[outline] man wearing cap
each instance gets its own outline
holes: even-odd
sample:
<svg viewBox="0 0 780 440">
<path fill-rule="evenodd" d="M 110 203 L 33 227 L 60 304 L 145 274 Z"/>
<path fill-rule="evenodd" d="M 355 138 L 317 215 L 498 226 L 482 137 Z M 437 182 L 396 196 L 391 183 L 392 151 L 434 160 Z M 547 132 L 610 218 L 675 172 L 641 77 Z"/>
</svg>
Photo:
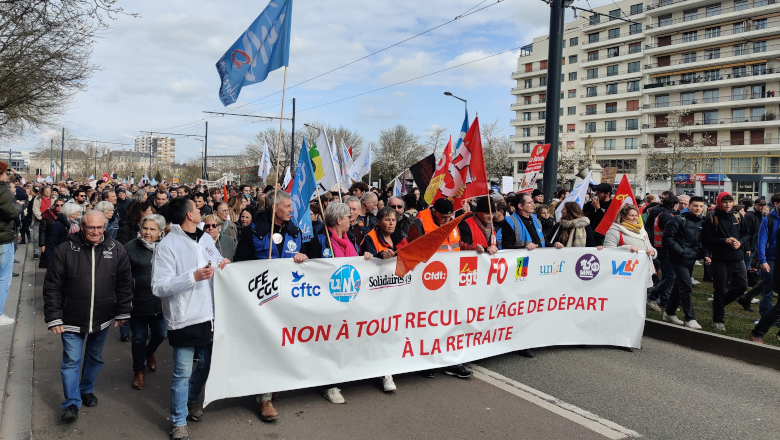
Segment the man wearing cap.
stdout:
<svg viewBox="0 0 780 440">
<path fill-rule="evenodd" d="M 482 197 L 478 200 L 474 214 L 458 225 L 458 228 L 461 236 L 459 245 L 461 250 L 476 250 L 478 254 L 487 252 L 491 255 L 495 254 L 498 250 L 496 243 L 496 234 L 492 224 L 493 215 L 492 213 L 496 208 L 494 203 L 489 197 Z"/>
<path fill-rule="evenodd" d="M 597 245 L 602 245 L 604 240 L 604 235 L 595 232 L 595 230 L 600 224 L 612 201 L 612 186 L 608 183 L 602 183 L 595 186 L 593 190 L 595 197 L 594 196 L 589 204 L 585 204 L 583 208 L 583 213 L 587 216 L 590 221 L 590 225 L 594 228 L 594 239 L 596 240 Z"/>
<path fill-rule="evenodd" d="M 540 204 L 544 203 L 544 196 L 541 190 L 537 189 L 534 189 L 532 193 L 532 198 L 535 204 Z"/>
</svg>

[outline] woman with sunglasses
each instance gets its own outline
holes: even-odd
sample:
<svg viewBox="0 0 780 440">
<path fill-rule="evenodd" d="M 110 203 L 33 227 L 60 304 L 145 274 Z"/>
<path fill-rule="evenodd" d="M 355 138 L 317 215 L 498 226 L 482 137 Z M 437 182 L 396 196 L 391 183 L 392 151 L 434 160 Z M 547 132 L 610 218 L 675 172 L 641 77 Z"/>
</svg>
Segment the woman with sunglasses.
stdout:
<svg viewBox="0 0 780 440">
<path fill-rule="evenodd" d="M 223 257 L 231 261 L 235 255 L 237 244 L 237 242 L 227 235 L 219 233 L 221 232 L 222 221 L 216 214 L 210 214 L 203 217 L 203 231 L 211 236 L 215 244 L 217 249 Z"/>
</svg>

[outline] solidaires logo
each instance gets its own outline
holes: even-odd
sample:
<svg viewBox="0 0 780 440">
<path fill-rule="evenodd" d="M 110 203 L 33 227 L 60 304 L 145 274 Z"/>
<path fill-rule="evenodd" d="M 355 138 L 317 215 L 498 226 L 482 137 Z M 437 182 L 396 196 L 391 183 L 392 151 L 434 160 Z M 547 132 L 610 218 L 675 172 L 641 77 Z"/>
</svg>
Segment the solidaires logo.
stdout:
<svg viewBox="0 0 780 440">
<path fill-rule="evenodd" d="M 358 271 L 352 265 L 345 265 L 337 269 L 331 277 L 329 284 L 329 290 L 334 299 L 341 302 L 348 302 L 354 299 L 359 292 L 361 285 L 361 278 Z"/>
</svg>

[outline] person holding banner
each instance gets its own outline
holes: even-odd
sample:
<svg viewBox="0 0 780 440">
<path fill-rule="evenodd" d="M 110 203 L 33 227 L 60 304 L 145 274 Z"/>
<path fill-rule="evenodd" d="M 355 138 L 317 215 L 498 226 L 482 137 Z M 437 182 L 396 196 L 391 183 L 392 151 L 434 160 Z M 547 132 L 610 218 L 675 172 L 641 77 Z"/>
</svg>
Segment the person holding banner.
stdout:
<svg viewBox="0 0 780 440">
<path fill-rule="evenodd" d="M 510 203 L 514 205 L 515 211 L 512 215 L 508 217 L 502 232 L 502 249 L 519 249 L 523 248 L 530 250 L 546 246 L 546 242 L 541 224 L 534 213 L 535 204 L 530 194 L 526 193 L 517 193 Z"/>
<path fill-rule="evenodd" d="M 650 243 L 647 233 L 639 222 L 639 209 L 635 206 L 631 204 L 624 204 L 618 212 L 615 221 L 605 235 L 604 248 L 617 248 L 636 253 L 642 252 L 654 259 L 656 258 L 656 252 Z M 646 287 L 653 287 L 652 277 L 654 270 L 653 265 L 648 264 L 647 282 Z"/>
<path fill-rule="evenodd" d="M 400 215 L 394 207 L 386 207 L 379 211 L 377 215 L 377 226 L 366 235 L 360 247 L 361 254 L 370 254 L 378 258 L 387 259 L 395 257 L 397 250 L 407 245 L 408 243 L 401 230 L 397 229 L 397 220 Z M 395 200 L 401 204 L 400 199 L 395 197 L 390 200 Z"/>
<path fill-rule="evenodd" d="M 604 246 L 597 246 L 594 238 L 594 234 L 590 225 L 590 221 L 584 214 L 577 202 L 566 202 L 563 206 L 561 220 L 559 224 L 558 239 L 554 244 L 556 249 L 561 249 L 565 247 L 596 247 L 600 250 Z"/>
<path fill-rule="evenodd" d="M 271 251 L 271 259 L 280 258 L 293 258 L 296 263 L 301 263 L 308 258 L 303 252 L 302 234 L 300 230 L 291 219 L 293 209 L 291 195 L 281 190 L 276 190 L 272 198 L 275 209 L 269 208 L 265 211 L 259 212 L 255 215 L 249 227 L 244 227 L 240 234 L 235 257 L 235 261 L 242 261 L 264 259 L 269 259 L 269 247 Z"/>
<path fill-rule="evenodd" d="M 479 197 L 474 214 L 458 225 L 460 236 L 460 250 L 474 250 L 479 254 L 486 252 L 490 255 L 494 255 L 498 250 L 496 238 L 496 232 L 492 225 L 493 213 L 496 209 L 495 204 L 490 197 Z"/>
</svg>

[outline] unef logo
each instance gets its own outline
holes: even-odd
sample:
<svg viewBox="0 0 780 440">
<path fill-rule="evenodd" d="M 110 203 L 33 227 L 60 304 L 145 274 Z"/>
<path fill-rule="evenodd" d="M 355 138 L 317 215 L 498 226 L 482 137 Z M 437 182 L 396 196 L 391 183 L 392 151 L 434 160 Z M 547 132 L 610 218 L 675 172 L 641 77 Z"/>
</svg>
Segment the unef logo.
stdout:
<svg viewBox="0 0 780 440">
<path fill-rule="evenodd" d="M 579 258 L 575 266 L 575 273 L 581 280 L 586 281 L 594 279 L 598 275 L 600 268 L 600 264 L 598 258 L 592 254 L 585 254 Z"/>
<path fill-rule="evenodd" d="M 561 261 L 560 263 L 556 262 L 548 265 L 542 265 L 540 268 L 540 275 L 544 276 L 551 275 L 557 275 L 561 273 L 565 261 Z"/>
<path fill-rule="evenodd" d="M 460 259 L 459 282 L 458 286 L 476 285 L 477 277 L 478 257 L 474 256 L 475 257 L 461 257 Z"/>
<path fill-rule="evenodd" d="M 352 265 L 345 265 L 336 270 L 332 276 L 329 285 L 329 289 L 335 300 L 342 302 L 348 302 L 356 297 L 359 292 L 361 285 L 361 279 L 357 270 Z"/>
<path fill-rule="evenodd" d="M 529 261 L 530 257 L 522 257 L 517 259 L 517 263 L 515 275 L 515 282 L 522 281 L 526 281 L 528 273 Z"/>
<path fill-rule="evenodd" d="M 427 289 L 432 291 L 437 290 L 443 286 L 447 279 L 447 270 L 445 265 L 439 261 L 434 261 L 426 266 L 422 274 L 422 282 Z"/>
<path fill-rule="evenodd" d="M 494 274 L 496 279 L 497 284 L 502 284 L 505 280 L 507 276 L 508 272 L 508 265 L 504 257 L 499 259 L 491 259 L 490 269 L 489 270 L 487 284 L 490 285 L 493 279 Z"/>
<path fill-rule="evenodd" d="M 257 305 L 261 306 L 267 302 L 277 297 L 278 297 L 280 285 L 278 275 L 274 270 L 269 269 L 264 271 L 255 277 L 249 280 L 248 289 L 250 293 L 255 293 L 260 303 Z"/>
<path fill-rule="evenodd" d="M 614 278 L 631 278 L 634 271 L 639 262 L 638 260 L 634 260 L 622 261 L 618 266 L 618 262 L 612 260 L 612 273 Z"/>
</svg>

